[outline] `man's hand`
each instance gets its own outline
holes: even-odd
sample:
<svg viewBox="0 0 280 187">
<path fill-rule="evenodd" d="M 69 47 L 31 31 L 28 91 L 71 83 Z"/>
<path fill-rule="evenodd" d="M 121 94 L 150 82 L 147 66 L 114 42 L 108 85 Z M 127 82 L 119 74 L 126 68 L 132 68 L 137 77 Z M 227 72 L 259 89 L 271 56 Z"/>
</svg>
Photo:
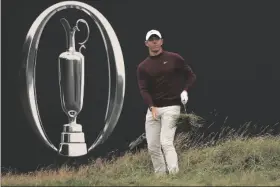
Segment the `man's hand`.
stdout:
<svg viewBox="0 0 280 187">
<path fill-rule="evenodd" d="M 157 120 L 157 108 L 152 106 L 153 107 L 150 107 L 152 114 L 154 120 Z"/>
<path fill-rule="evenodd" d="M 181 95 L 181 100 L 182 104 L 186 105 L 185 104 L 187 103 L 188 99 L 188 95 L 187 91 L 184 90 L 181 94 L 180 97 Z"/>
</svg>

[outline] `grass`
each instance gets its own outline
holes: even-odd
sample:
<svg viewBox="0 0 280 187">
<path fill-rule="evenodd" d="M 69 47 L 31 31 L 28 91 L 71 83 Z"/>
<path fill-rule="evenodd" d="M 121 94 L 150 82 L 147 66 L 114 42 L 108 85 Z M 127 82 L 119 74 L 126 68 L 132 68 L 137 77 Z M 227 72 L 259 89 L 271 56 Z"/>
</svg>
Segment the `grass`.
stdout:
<svg viewBox="0 0 280 187">
<path fill-rule="evenodd" d="M 18 175 L 11 173 L 4 175 L 1 180 L 3 186 L 13 185 L 28 186 L 100 186 L 121 185 L 128 186 L 160 185 L 173 186 L 179 185 L 181 186 L 204 185 L 238 185 L 275 186 L 280 185 L 280 136 L 274 136 L 266 135 L 255 137 L 238 136 L 231 132 L 229 137 L 216 140 L 212 139 L 212 143 L 200 144 L 196 144 L 190 143 L 190 134 L 186 133 L 179 133 L 176 137 L 175 144 L 179 158 L 180 171 L 177 175 L 162 177 L 158 177 L 154 176 L 151 161 L 146 149 L 143 149 L 135 153 L 127 152 L 124 156 L 110 160 L 105 160 L 97 159 L 86 165 L 75 168 L 65 166 L 57 170 L 44 170 L 36 171 L 31 173 Z"/>
</svg>

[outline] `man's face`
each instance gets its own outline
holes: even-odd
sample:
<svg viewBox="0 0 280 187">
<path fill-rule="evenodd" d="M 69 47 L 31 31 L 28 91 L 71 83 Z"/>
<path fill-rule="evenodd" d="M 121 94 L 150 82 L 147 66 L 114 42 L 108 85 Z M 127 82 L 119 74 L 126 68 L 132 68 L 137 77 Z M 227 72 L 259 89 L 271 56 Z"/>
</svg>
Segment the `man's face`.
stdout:
<svg viewBox="0 0 280 187">
<path fill-rule="evenodd" d="M 158 37 L 159 36 L 153 35 L 149 38 L 149 40 L 145 42 L 146 45 L 151 51 L 156 52 L 160 50 L 163 43 L 163 40 Z"/>
</svg>

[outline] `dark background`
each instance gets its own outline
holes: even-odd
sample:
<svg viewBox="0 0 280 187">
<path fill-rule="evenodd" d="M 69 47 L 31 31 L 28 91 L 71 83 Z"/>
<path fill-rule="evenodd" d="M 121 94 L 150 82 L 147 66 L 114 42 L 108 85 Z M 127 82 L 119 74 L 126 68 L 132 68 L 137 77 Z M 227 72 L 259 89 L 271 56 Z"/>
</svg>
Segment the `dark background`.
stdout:
<svg viewBox="0 0 280 187">
<path fill-rule="evenodd" d="M 127 149 L 128 144 L 144 132 L 144 123 L 146 108 L 139 93 L 137 85 L 136 72 L 137 65 L 147 56 L 147 50 L 144 44 L 145 33 L 151 29 L 157 29 L 162 32 L 164 39 L 164 48 L 182 55 L 190 64 L 197 76 L 197 80 L 189 95 L 188 113 L 192 111 L 205 118 L 216 123 L 207 129 L 207 133 L 217 131 L 224 125 L 223 121 L 228 116 L 227 125 L 236 128 L 249 121 L 259 127 L 271 125 L 274 133 L 279 133 L 280 96 L 279 13 L 277 9 L 276 1 L 155 1 L 141 0 L 135 1 L 84 1 L 98 10 L 108 19 L 115 31 L 120 41 L 125 61 L 126 79 L 126 94 L 122 114 L 114 131 L 107 141 L 89 154 L 76 160 L 84 162 L 90 158 L 106 155 L 112 151 Z M 42 166 L 56 165 L 74 160 L 60 157 L 43 146 L 30 127 L 24 113 L 20 100 L 20 72 L 22 57 L 22 48 L 27 32 L 38 15 L 48 7 L 60 1 L 41 0 L 9 1 L 2 1 L 2 118 L 1 145 L 2 171 L 9 169 L 16 169 L 23 172 L 34 170 Z M 58 145 L 63 124 L 67 123 L 67 119 L 60 106 L 57 67 L 57 58 L 65 49 L 65 34 L 59 19 L 63 16 L 73 25 L 79 17 L 86 19 L 90 25 L 91 33 L 90 38 L 83 53 L 85 57 L 86 77 L 84 104 L 83 109 L 79 116 L 78 121 L 83 127 L 88 144 L 93 143 L 103 125 L 107 99 L 108 72 L 104 45 L 99 31 L 93 21 L 82 12 L 67 9 L 54 15 L 46 26 L 41 38 L 38 51 L 36 84 L 38 97 L 38 103 L 43 124 L 52 142 Z M 84 39 L 85 33 L 81 32 L 76 35 L 77 42 Z"/>
</svg>

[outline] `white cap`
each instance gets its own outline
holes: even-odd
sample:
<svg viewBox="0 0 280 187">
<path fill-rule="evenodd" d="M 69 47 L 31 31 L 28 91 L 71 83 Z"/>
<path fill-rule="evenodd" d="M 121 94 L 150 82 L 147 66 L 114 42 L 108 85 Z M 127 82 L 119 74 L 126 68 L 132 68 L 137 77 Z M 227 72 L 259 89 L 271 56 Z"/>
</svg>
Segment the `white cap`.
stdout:
<svg viewBox="0 0 280 187">
<path fill-rule="evenodd" d="M 156 35 L 160 38 L 162 38 L 162 37 L 161 33 L 157 30 L 151 30 L 147 32 L 146 37 L 146 42 L 150 37 L 152 35 Z"/>
</svg>

